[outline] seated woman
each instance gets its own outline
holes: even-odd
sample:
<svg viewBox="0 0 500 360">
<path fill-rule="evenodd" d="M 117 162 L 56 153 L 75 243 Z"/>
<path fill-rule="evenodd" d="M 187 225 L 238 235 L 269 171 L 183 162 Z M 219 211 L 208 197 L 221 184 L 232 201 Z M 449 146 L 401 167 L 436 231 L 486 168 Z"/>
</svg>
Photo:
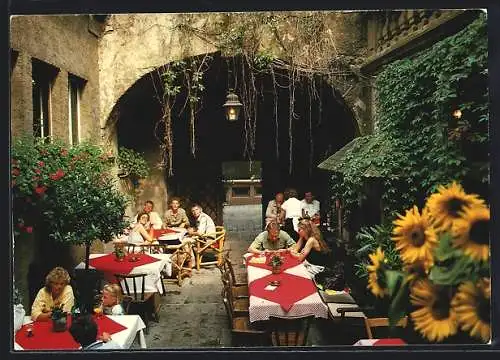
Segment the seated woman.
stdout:
<svg viewBox="0 0 500 360">
<path fill-rule="evenodd" d="M 325 266 L 329 265 L 331 256 L 331 251 L 325 241 L 324 241 L 318 228 L 310 219 L 301 219 L 298 225 L 298 230 L 299 238 L 296 245 L 292 249 L 290 253 L 302 261 L 306 259 L 308 263 L 319 266 Z"/>
<path fill-rule="evenodd" d="M 146 227 L 149 221 L 149 213 L 143 212 L 138 214 L 138 221 L 130 232 L 127 241 L 133 244 L 142 244 L 145 242 L 149 243 L 153 243 L 154 241 L 153 237 L 149 233 Z"/>
<path fill-rule="evenodd" d="M 123 294 L 121 288 L 118 284 L 107 284 L 103 287 L 102 296 L 102 304 L 101 306 L 104 314 L 109 315 L 124 315 L 125 313 L 121 303 L 123 299 Z"/>
<path fill-rule="evenodd" d="M 180 199 L 176 197 L 173 197 L 170 202 L 170 208 L 165 212 L 164 226 L 165 228 L 170 227 L 180 227 L 187 228 L 189 225 L 189 220 L 184 209 L 180 207 Z"/>
<path fill-rule="evenodd" d="M 72 287 L 69 285 L 70 277 L 67 271 L 61 267 L 56 267 L 47 274 L 44 287 L 40 289 L 32 305 L 31 312 L 31 318 L 35 321 L 47 321 L 51 319 L 53 307 L 62 305 L 63 311 L 70 313 L 74 303 L 74 296 Z"/>
</svg>

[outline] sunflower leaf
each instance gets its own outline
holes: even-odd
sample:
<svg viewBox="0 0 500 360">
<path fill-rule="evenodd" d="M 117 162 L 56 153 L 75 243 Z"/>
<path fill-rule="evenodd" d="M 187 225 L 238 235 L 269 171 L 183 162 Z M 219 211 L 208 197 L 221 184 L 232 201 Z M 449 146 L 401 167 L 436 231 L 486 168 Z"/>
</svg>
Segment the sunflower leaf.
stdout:
<svg viewBox="0 0 500 360">
<path fill-rule="evenodd" d="M 390 327 L 394 327 L 398 322 L 401 319 L 406 315 L 407 311 L 408 300 L 409 294 L 409 281 L 404 281 L 402 285 L 400 286 L 389 307 L 388 311 L 389 323 Z"/>
<path fill-rule="evenodd" d="M 446 266 L 434 265 L 429 274 L 429 279 L 436 284 L 441 285 L 455 285 L 470 278 L 471 274 L 475 274 L 475 264 L 473 260 L 466 256 L 462 256 L 460 257 L 446 262 Z"/>
<path fill-rule="evenodd" d="M 392 299 L 396 293 L 401 286 L 401 284 L 404 278 L 404 274 L 402 272 L 393 270 L 386 270 L 385 273 L 386 286 L 387 286 L 389 293 L 389 295 Z"/>
<path fill-rule="evenodd" d="M 440 236 L 439 240 L 439 244 L 434 253 L 435 257 L 438 262 L 445 262 L 453 258 L 457 258 L 461 256 L 461 251 L 457 250 L 452 247 L 452 237 L 450 233 L 446 232 Z"/>
</svg>

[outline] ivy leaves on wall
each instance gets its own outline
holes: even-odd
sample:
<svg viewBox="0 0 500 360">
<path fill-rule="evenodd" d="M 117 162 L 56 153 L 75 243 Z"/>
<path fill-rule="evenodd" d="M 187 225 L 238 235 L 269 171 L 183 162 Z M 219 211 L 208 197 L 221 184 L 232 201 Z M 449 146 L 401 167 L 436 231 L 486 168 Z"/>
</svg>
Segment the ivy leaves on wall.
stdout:
<svg viewBox="0 0 500 360">
<path fill-rule="evenodd" d="M 414 203 L 421 205 L 426 195 L 430 194 L 438 185 L 457 180 L 470 190 L 487 197 L 488 168 L 488 109 L 487 30 L 484 15 L 480 15 L 478 19 L 456 34 L 445 39 L 412 57 L 390 63 L 376 78 L 376 88 L 378 93 L 376 118 L 378 131 L 375 142 L 383 144 L 384 151 L 374 151 L 375 147 L 360 146 L 354 147 L 347 152 L 342 165 L 343 173 L 332 176 L 332 191 L 334 196 L 342 199 L 347 220 L 352 210 L 356 209 L 366 194 L 365 184 L 370 182 L 365 174 L 369 167 L 375 167 L 383 184 L 382 200 L 384 215 L 391 217 Z M 463 115 L 459 118 L 453 117 L 454 110 L 460 110 Z"/>
</svg>

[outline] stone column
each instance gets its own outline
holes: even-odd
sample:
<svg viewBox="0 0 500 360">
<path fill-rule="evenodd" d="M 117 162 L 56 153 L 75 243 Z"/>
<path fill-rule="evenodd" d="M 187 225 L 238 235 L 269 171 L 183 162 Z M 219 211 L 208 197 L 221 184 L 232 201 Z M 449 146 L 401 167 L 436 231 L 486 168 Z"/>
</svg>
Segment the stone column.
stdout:
<svg viewBox="0 0 500 360">
<path fill-rule="evenodd" d="M 11 72 L 11 82 L 10 86 L 11 92 L 11 109 L 10 113 L 11 119 L 11 128 L 13 136 L 18 136 L 22 134 L 33 134 L 33 111 L 32 88 L 32 70 L 31 57 L 26 53 L 21 51 L 17 53 L 17 58 Z"/>
<path fill-rule="evenodd" d="M 56 138 L 69 142 L 69 104 L 68 81 L 68 74 L 65 70 L 60 70 L 53 80 L 50 97 L 50 107 L 51 131 L 51 135 Z"/>
</svg>

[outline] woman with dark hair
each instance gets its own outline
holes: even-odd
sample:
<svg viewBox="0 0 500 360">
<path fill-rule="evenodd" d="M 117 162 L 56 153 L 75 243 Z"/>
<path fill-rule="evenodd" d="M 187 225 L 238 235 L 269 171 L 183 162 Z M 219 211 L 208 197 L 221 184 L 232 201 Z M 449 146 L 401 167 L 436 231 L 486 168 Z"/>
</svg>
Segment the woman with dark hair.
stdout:
<svg viewBox="0 0 500 360">
<path fill-rule="evenodd" d="M 130 233 L 128 237 L 128 242 L 134 244 L 142 244 L 146 242 L 152 243 L 154 240 L 148 232 L 149 229 L 146 229 L 147 225 L 149 221 L 149 214 L 146 212 L 140 212 L 137 217 L 138 221 Z"/>
<path fill-rule="evenodd" d="M 301 219 L 298 225 L 299 238 L 291 253 L 296 257 L 302 261 L 306 259 L 309 264 L 320 266 L 325 266 L 329 265 L 331 257 L 331 251 L 325 241 L 324 241 L 318 228 L 310 219 Z"/>
<path fill-rule="evenodd" d="M 74 304 L 74 296 L 72 287 L 69 285 L 70 281 L 70 277 L 67 271 L 61 267 L 56 267 L 47 274 L 45 281 L 45 286 L 40 289 L 32 305 L 31 314 L 32 321 L 46 321 L 50 319 L 52 315 L 52 309 L 56 306 L 62 306 L 63 311 L 70 312 Z"/>
</svg>

